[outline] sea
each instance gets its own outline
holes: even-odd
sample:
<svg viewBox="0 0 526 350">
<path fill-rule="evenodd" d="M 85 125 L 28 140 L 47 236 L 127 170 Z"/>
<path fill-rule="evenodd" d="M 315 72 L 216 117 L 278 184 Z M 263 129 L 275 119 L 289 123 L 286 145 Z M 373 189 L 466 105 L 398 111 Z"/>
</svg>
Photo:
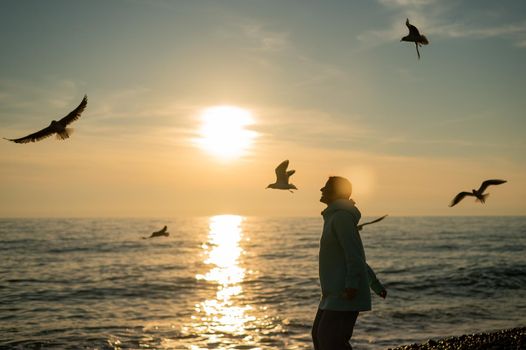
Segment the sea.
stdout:
<svg viewBox="0 0 526 350">
<path fill-rule="evenodd" d="M 310 331 L 320 296 L 317 264 L 322 217 L 290 218 L 245 217 L 237 215 L 171 219 L 0 219 L 0 349 L 312 349 Z M 387 289 L 388 294 L 385 300 L 373 294 L 373 311 L 360 313 L 352 340 L 354 349 L 381 349 L 450 336 L 522 326 L 526 326 L 526 217 L 388 217 L 381 222 L 364 227 L 361 234 L 368 262 Z M 164 226 L 168 226 L 169 237 L 143 239 Z"/>
</svg>

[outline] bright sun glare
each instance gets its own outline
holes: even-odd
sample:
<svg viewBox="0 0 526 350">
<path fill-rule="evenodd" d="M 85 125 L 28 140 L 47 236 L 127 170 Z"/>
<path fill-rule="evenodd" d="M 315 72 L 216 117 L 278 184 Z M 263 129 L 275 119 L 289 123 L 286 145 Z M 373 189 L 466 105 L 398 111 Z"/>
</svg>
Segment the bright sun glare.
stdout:
<svg viewBox="0 0 526 350">
<path fill-rule="evenodd" d="M 202 125 L 199 133 L 201 137 L 196 140 L 199 147 L 211 154 L 223 159 L 228 159 L 237 158 L 245 154 L 251 145 L 256 135 L 254 131 L 247 130 L 246 127 L 254 123 L 254 120 L 250 111 L 234 106 L 216 106 L 204 110 L 201 115 Z"/>
<path fill-rule="evenodd" d="M 200 333 L 214 334 L 224 332 L 231 334 L 242 333 L 247 322 L 253 321 L 254 317 L 246 314 L 252 307 L 248 305 L 237 305 L 235 297 L 243 292 L 242 285 L 246 271 L 238 262 L 244 250 L 239 245 L 243 235 L 242 224 L 244 218 L 236 215 L 219 215 L 210 218 L 209 231 L 209 241 L 203 245 L 207 256 L 205 262 L 211 269 L 205 274 L 196 274 L 196 279 L 217 283 L 218 288 L 214 298 L 210 298 L 195 306 L 197 312 L 200 316 L 200 321 L 196 326 Z"/>
</svg>

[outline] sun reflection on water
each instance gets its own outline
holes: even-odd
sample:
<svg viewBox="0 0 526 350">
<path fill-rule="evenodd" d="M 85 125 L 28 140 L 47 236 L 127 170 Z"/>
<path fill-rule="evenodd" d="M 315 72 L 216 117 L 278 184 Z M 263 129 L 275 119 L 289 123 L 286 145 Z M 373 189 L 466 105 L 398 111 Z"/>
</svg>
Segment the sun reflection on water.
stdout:
<svg viewBox="0 0 526 350">
<path fill-rule="evenodd" d="M 247 305 L 236 305 L 235 297 L 243 292 L 241 284 L 245 276 L 245 269 L 238 264 L 239 259 L 243 251 L 239 244 L 243 234 L 241 226 L 244 217 L 234 215 L 218 215 L 210 218 L 209 229 L 209 239 L 202 247 L 205 251 L 207 257 L 205 263 L 212 268 L 205 274 L 196 275 L 197 279 L 217 283 L 217 291 L 215 297 L 196 304 L 195 309 L 197 316 L 194 316 L 195 327 L 200 333 L 209 335 L 209 341 L 219 341 L 220 334 L 243 335 L 246 323 L 254 320 L 254 317 L 247 315 L 247 311 L 252 308 Z"/>
</svg>

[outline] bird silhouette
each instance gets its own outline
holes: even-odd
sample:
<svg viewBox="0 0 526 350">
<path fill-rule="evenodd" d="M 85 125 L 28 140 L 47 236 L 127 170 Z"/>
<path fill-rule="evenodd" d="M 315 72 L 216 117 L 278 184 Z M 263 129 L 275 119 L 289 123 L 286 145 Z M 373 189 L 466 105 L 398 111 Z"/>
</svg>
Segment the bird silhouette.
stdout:
<svg viewBox="0 0 526 350">
<path fill-rule="evenodd" d="M 400 41 L 414 42 L 415 44 L 418 57 L 418 59 L 420 59 L 419 46 L 424 45 L 428 45 L 429 43 L 428 39 L 423 35 L 421 35 L 419 31 L 414 25 L 410 24 L 408 19 L 406 19 L 406 26 L 407 26 L 409 30 L 409 34 L 401 39 Z"/>
<path fill-rule="evenodd" d="M 371 224 L 378 222 L 382 220 L 389 215 L 385 215 L 372 221 L 361 224 L 357 226 L 358 231 L 362 230 L 363 228 L 363 226 Z"/>
<path fill-rule="evenodd" d="M 494 179 L 483 181 L 478 190 L 472 189 L 472 192 L 461 192 L 456 195 L 452 201 L 449 206 L 452 207 L 459 203 L 464 197 L 468 196 L 472 196 L 476 197 L 476 201 L 484 203 L 489 194 L 484 194 L 484 192 L 488 186 L 493 185 L 499 185 L 507 182 L 506 180 Z"/>
<path fill-rule="evenodd" d="M 87 96 L 85 95 L 80 104 L 72 111 L 67 115 L 58 121 L 53 120 L 49 126 L 41 130 L 21 138 L 15 139 L 11 139 L 3 138 L 16 143 L 26 143 L 39 141 L 52 135 L 55 134 L 57 135 L 57 139 L 64 140 L 68 138 L 74 129 L 65 127 L 70 124 L 79 118 L 81 114 L 87 106 Z"/>
<path fill-rule="evenodd" d="M 295 173 L 295 170 L 291 170 L 287 171 L 287 168 L 289 164 L 289 160 L 285 160 L 275 168 L 276 177 L 276 182 L 268 185 L 266 188 L 288 190 L 292 193 L 292 189 L 297 190 L 297 187 L 289 182 L 289 178 Z"/>
<path fill-rule="evenodd" d="M 167 232 L 167 226 L 165 225 L 161 230 L 153 232 L 149 237 L 143 237 L 143 239 L 152 238 L 157 237 L 164 236 L 168 237 L 169 236 L 169 232 Z"/>
</svg>

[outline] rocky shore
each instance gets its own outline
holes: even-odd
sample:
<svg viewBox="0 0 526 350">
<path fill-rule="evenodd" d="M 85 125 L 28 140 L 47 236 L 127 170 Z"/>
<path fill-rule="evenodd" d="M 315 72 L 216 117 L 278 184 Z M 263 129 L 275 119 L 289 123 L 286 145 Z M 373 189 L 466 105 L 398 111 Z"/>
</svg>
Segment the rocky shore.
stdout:
<svg viewBox="0 0 526 350">
<path fill-rule="evenodd" d="M 526 327 L 517 328 L 495 331 L 495 332 L 464 335 L 456 337 L 452 337 L 436 340 L 431 340 L 422 344 L 414 344 L 401 346 L 394 348 L 390 348 L 387 350 L 519 350 L 526 349 Z"/>
</svg>

